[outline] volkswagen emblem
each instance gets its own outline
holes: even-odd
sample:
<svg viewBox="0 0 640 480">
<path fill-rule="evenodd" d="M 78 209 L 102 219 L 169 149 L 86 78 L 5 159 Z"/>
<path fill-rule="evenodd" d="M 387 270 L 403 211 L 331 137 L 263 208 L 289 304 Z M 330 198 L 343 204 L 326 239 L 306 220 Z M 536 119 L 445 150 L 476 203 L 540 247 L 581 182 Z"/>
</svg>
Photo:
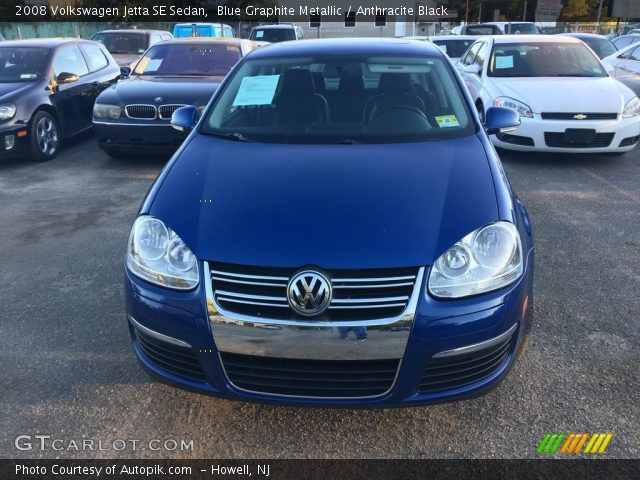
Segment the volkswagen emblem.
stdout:
<svg viewBox="0 0 640 480">
<path fill-rule="evenodd" d="M 158 96 L 154 98 L 154 102 L 159 103 L 163 101 L 163 97 L 159 96 Z"/>
<path fill-rule="evenodd" d="M 304 316 L 313 316 L 321 314 L 328 308 L 331 301 L 332 292 L 330 281 L 323 275 L 317 272 L 308 270 L 300 272 L 291 278 L 288 284 L 287 291 L 288 302 L 292 309 L 297 313 Z"/>
<path fill-rule="evenodd" d="M 583 114 L 577 114 L 573 116 L 574 119 L 579 120 L 583 120 L 587 118 L 587 115 Z"/>
</svg>

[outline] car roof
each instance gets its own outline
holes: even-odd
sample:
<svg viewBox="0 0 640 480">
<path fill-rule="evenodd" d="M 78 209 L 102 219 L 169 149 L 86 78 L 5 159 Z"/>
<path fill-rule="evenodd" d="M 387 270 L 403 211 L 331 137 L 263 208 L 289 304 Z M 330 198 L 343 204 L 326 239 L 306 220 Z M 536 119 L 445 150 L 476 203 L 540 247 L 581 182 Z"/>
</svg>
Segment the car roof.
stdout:
<svg viewBox="0 0 640 480">
<path fill-rule="evenodd" d="M 289 24 L 266 24 L 264 25 L 260 25 L 256 26 L 251 30 L 262 29 L 291 29 L 295 28 L 295 25 Z"/>
<path fill-rule="evenodd" d="M 54 48 L 69 43 L 77 42 L 96 43 L 92 41 L 79 38 L 41 38 L 37 39 L 9 40 L 4 41 L 1 46 L 10 46 L 31 47 Z"/>
<path fill-rule="evenodd" d="M 138 33 L 144 34 L 153 33 L 171 33 L 168 31 L 164 30 L 142 29 L 109 29 L 105 30 L 102 30 L 93 35 L 96 35 L 102 33 L 129 33 L 133 34 Z"/>
<path fill-rule="evenodd" d="M 217 22 L 184 22 L 182 23 L 176 23 L 173 27 L 194 26 L 229 26 L 228 24 Z"/>
<path fill-rule="evenodd" d="M 560 33 L 555 35 L 571 36 L 569 37 L 580 38 L 593 38 L 608 39 L 606 36 L 597 34 L 589 33 L 575 32 L 572 32 L 568 33 Z"/>
<path fill-rule="evenodd" d="M 426 55 L 434 57 L 443 57 L 444 53 L 436 46 L 427 42 L 416 40 L 381 38 L 329 38 L 325 39 L 313 39 L 301 41 L 291 41 L 275 43 L 266 48 L 259 48 L 251 53 L 251 59 L 266 58 L 271 58 L 315 55 L 322 56 L 361 55 L 374 55 L 378 56 L 393 55 Z"/>
<path fill-rule="evenodd" d="M 459 41 L 477 40 L 479 37 L 476 35 L 441 35 L 439 36 L 431 36 L 430 39 L 433 42 L 440 40 L 450 41 L 461 40 Z"/>
<path fill-rule="evenodd" d="M 496 44 L 503 44 L 523 42 L 524 43 L 582 43 L 579 39 L 574 37 L 557 35 L 531 34 L 526 35 L 516 35 L 494 36 L 491 37 Z"/>
<path fill-rule="evenodd" d="M 253 43 L 252 41 L 234 37 L 184 37 L 180 38 L 176 38 L 168 40 L 164 40 L 159 42 L 154 45 L 187 44 L 196 44 L 219 43 L 229 45 L 234 45 L 239 46 L 244 43 Z"/>
</svg>

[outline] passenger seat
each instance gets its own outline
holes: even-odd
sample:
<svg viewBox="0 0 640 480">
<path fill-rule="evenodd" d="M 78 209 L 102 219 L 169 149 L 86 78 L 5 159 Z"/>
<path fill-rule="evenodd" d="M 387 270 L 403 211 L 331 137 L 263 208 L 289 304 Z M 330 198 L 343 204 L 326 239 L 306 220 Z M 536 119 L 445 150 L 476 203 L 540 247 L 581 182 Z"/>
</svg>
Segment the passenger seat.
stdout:
<svg viewBox="0 0 640 480">
<path fill-rule="evenodd" d="M 314 86 L 312 76 L 308 69 L 288 69 L 283 75 L 281 88 L 274 101 L 276 109 L 276 124 L 294 129 L 305 129 L 314 124 L 328 122 L 329 116 L 329 111 L 326 99 L 321 95 L 314 92 Z"/>
</svg>

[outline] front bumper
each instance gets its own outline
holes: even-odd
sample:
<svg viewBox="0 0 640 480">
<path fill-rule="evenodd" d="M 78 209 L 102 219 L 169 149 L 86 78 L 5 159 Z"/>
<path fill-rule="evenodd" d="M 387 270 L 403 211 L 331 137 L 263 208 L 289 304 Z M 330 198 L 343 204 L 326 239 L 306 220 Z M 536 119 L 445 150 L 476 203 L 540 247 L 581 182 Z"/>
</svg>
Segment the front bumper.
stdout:
<svg viewBox="0 0 640 480">
<path fill-rule="evenodd" d="M 153 121 L 147 122 L 131 120 L 124 122 L 107 122 L 93 120 L 93 127 L 99 147 L 105 150 L 121 153 L 138 155 L 171 154 L 179 147 L 186 137 L 185 133 L 175 130 L 168 121 Z"/>
<path fill-rule="evenodd" d="M 504 149 L 520 151 L 538 151 L 562 153 L 620 153 L 632 150 L 640 139 L 640 117 L 620 118 L 613 120 L 552 120 L 542 119 L 540 114 L 536 113 L 533 118 L 521 118 L 521 125 L 515 130 L 507 134 L 491 135 L 494 146 Z M 563 137 L 566 129 L 593 129 L 597 133 L 593 143 L 573 145 L 564 142 Z"/>
<path fill-rule="evenodd" d="M 397 323 L 371 328 L 367 342 L 359 342 L 354 338 L 341 339 L 339 326 L 308 323 L 303 327 L 267 322 L 256 324 L 222 314 L 207 294 L 207 282 L 203 276 L 200 286 L 190 292 L 172 292 L 150 285 L 126 271 L 127 314 L 135 353 L 145 370 L 155 378 L 181 388 L 226 398 L 285 404 L 349 407 L 403 406 L 451 401 L 477 396 L 497 385 L 513 364 L 517 350 L 529 324 L 532 301 L 533 251 L 528 254 L 524 275 L 513 285 L 490 294 L 453 301 L 438 301 L 425 294 L 426 268 L 416 287 L 415 309 L 411 319 L 405 317 Z M 313 372 L 312 385 L 339 368 L 354 366 L 369 369 L 355 377 L 341 376 L 342 381 L 366 381 L 379 389 L 370 396 L 357 384 L 356 395 L 290 395 L 284 387 L 279 394 L 245 388 L 238 383 L 248 371 L 255 386 L 256 371 L 270 382 L 277 377 L 288 383 L 292 371 L 299 376 Z M 354 322 L 351 327 L 361 326 L 363 322 Z"/>
<path fill-rule="evenodd" d="M 19 126 L 13 125 L 0 131 L 0 159 L 6 159 L 23 157 L 29 155 L 29 140 L 28 131 L 26 126 Z"/>
</svg>

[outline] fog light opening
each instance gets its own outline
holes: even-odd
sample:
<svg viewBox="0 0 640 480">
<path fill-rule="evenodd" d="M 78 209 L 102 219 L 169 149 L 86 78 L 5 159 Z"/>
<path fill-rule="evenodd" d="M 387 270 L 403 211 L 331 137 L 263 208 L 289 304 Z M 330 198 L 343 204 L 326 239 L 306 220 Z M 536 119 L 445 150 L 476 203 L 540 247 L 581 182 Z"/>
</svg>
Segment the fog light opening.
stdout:
<svg viewBox="0 0 640 480">
<path fill-rule="evenodd" d="M 13 135 L 6 135 L 4 139 L 5 150 L 10 150 L 14 147 L 15 143 L 15 136 Z"/>
</svg>

